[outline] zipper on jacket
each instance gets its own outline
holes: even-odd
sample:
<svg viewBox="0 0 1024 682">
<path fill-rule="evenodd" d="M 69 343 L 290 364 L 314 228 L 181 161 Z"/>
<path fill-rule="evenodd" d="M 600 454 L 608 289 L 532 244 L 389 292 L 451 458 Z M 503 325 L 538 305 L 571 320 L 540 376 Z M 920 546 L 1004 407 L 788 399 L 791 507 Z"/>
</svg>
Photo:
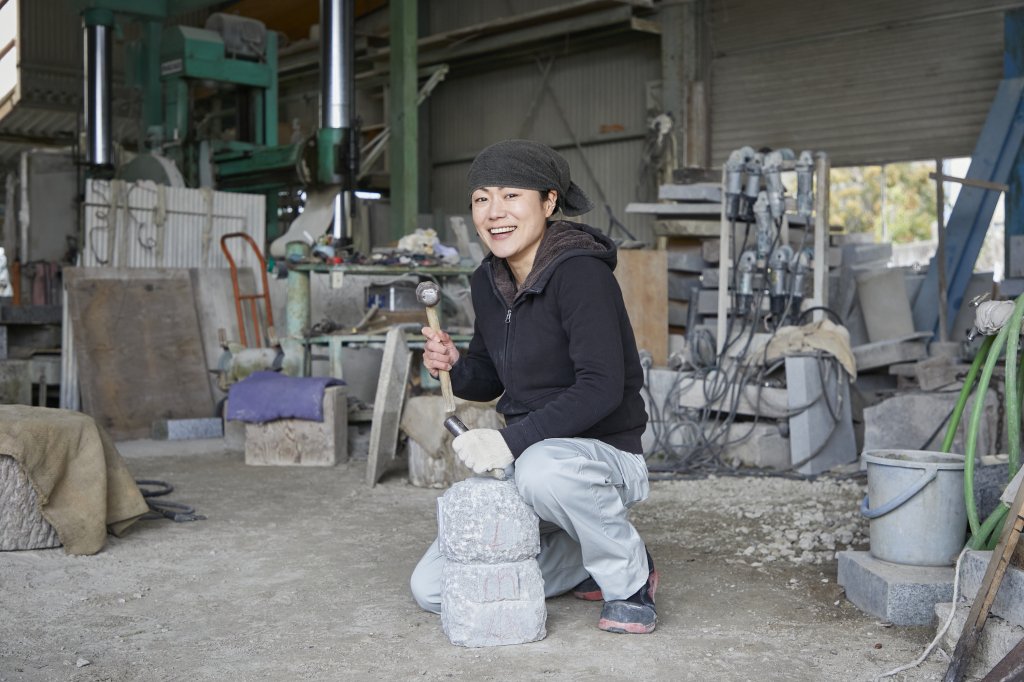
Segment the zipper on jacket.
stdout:
<svg viewBox="0 0 1024 682">
<path fill-rule="evenodd" d="M 505 324 L 510 324 L 511 321 L 511 317 L 512 311 L 510 307 L 507 311 L 507 312 L 505 320 Z"/>
</svg>

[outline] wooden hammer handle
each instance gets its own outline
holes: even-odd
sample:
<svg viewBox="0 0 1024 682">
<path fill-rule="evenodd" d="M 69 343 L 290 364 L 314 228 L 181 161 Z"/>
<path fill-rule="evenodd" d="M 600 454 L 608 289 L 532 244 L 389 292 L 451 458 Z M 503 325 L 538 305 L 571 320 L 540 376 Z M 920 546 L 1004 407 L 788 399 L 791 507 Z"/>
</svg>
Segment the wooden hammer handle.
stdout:
<svg viewBox="0 0 1024 682">
<path fill-rule="evenodd" d="M 448 370 L 439 370 L 439 377 L 441 384 L 443 400 L 446 413 L 454 413 L 456 408 L 454 395 L 452 389 L 450 376 Z M 429 305 L 426 310 L 429 326 L 439 335 L 441 331 L 438 316 L 435 307 Z"/>
</svg>

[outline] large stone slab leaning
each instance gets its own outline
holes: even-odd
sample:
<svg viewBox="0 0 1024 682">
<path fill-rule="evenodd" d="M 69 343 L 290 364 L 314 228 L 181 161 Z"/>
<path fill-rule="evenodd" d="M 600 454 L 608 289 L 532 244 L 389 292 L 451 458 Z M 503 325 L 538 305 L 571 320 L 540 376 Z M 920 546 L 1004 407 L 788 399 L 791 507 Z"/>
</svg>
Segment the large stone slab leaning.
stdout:
<svg viewBox="0 0 1024 682">
<path fill-rule="evenodd" d="M 453 485 L 438 501 L 439 549 L 447 560 L 466 564 L 473 563 L 495 564 L 516 562 L 535 558 L 540 550 L 539 522 L 535 513 L 521 498 L 513 480 L 500 481 L 488 478 L 471 478 Z"/>
</svg>

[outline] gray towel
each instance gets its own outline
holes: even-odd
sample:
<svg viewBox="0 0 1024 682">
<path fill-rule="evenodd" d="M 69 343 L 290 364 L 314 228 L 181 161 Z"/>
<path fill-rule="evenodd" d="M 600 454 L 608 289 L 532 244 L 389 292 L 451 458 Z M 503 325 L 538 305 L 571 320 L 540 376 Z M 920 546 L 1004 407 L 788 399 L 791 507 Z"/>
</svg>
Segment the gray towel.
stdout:
<svg viewBox="0 0 1024 682">
<path fill-rule="evenodd" d="M 535 141 L 516 139 L 496 143 L 481 151 L 474 160 L 468 173 L 469 193 L 481 187 L 505 187 L 537 190 L 542 192 L 553 189 L 558 191 L 558 207 L 565 216 L 578 216 L 591 210 L 594 205 L 581 189 L 571 180 L 568 162 L 552 148 Z"/>
</svg>

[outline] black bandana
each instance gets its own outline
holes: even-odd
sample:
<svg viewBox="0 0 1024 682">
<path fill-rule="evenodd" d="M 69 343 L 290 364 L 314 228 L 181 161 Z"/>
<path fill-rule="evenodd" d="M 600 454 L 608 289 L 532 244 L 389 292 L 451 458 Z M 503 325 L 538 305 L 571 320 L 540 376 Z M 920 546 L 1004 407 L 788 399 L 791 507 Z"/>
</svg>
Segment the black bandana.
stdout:
<svg viewBox="0 0 1024 682">
<path fill-rule="evenodd" d="M 565 216 L 578 216 L 592 209 L 594 204 L 571 179 L 569 165 L 563 157 L 547 145 L 528 140 L 506 140 L 492 145 L 480 152 L 472 163 L 468 175 L 469 193 L 481 187 L 505 187 L 543 191 L 554 189 L 558 191 L 558 206 Z"/>
</svg>

